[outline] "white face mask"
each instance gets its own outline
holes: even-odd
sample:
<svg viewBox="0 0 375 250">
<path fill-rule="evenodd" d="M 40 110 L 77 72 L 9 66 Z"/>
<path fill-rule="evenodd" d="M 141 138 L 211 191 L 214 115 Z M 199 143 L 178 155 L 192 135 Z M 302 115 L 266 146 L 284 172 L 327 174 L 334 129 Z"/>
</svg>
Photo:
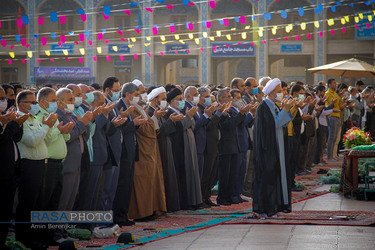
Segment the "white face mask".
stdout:
<svg viewBox="0 0 375 250">
<path fill-rule="evenodd" d="M 160 108 L 161 109 L 165 109 L 167 105 L 167 101 L 163 100 L 165 101 L 160 101 L 159 109 Z"/>
<path fill-rule="evenodd" d="M 7 100 L 5 99 L 1 101 L 0 102 L 0 112 L 5 111 L 7 107 L 8 103 L 7 105 Z"/>
<path fill-rule="evenodd" d="M 147 101 L 147 93 L 143 93 L 142 95 L 141 93 L 141 100 L 146 103 Z"/>
<path fill-rule="evenodd" d="M 199 96 L 196 96 L 194 97 L 193 98 L 192 104 L 194 105 L 197 105 L 199 101 Z"/>
<path fill-rule="evenodd" d="M 140 99 L 140 97 L 133 97 L 133 101 L 132 99 L 130 102 L 131 105 L 135 105 L 138 104 L 138 103 Z"/>
<path fill-rule="evenodd" d="M 72 113 L 74 111 L 75 105 L 73 104 L 67 104 L 66 103 L 67 107 L 63 109 L 68 113 Z"/>
<path fill-rule="evenodd" d="M 276 95 L 275 99 L 277 102 L 281 102 L 283 98 L 283 93 L 282 92 L 280 93 L 276 93 Z"/>
</svg>

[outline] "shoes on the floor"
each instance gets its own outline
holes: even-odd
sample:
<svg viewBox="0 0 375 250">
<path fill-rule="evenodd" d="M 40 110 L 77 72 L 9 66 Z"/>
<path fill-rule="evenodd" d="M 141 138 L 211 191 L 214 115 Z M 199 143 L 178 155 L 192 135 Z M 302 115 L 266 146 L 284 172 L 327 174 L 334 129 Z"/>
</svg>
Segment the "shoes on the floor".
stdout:
<svg viewBox="0 0 375 250">
<path fill-rule="evenodd" d="M 220 206 L 216 204 L 209 199 L 207 200 L 203 203 L 210 205 L 212 207 Z"/>
<path fill-rule="evenodd" d="M 240 196 L 245 202 L 249 202 L 253 199 L 251 197 L 243 194 Z"/>
</svg>

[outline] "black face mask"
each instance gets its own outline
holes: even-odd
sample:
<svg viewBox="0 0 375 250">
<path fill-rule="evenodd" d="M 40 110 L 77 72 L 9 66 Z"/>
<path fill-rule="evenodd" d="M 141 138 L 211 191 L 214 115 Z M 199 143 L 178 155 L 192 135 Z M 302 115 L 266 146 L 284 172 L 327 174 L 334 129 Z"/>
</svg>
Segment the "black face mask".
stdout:
<svg viewBox="0 0 375 250">
<path fill-rule="evenodd" d="M 8 109 L 13 106 L 15 105 L 15 99 L 7 99 L 7 103 L 8 103 L 7 109 Z"/>
</svg>

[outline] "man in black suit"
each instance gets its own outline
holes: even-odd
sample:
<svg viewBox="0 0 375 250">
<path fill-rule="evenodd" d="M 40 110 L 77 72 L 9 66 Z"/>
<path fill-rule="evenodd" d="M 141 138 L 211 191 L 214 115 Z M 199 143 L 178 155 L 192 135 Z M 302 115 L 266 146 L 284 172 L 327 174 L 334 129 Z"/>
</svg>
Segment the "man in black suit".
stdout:
<svg viewBox="0 0 375 250">
<path fill-rule="evenodd" d="M 217 203 L 221 205 L 231 205 L 233 202 L 231 198 L 232 194 L 233 187 L 235 179 L 238 159 L 239 147 L 239 143 L 237 133 L 237 127 L 245 118 L 244 114 L 248 112 L 250 106 L 245 106 L 241 108 L 237 114 L 234 114 L 233 110 L 227 110 L 230 109 L 231 105 L 224 111 L 224 115 L 221 120 L 219 124 L 220 131 L 221 137 L 219 145 L 219 193 L 217 199 Z M 232 99 L 229 91 L 225 89 L 219 91 L 217 97 L 220 104 L 224 104 L 231 103 Z"/>
<path fill-rule="evenodd" d="M 2 113 L 7 109 L 7 104 L 6 95 L 4 89 L 0 87 L 0 157 L 1 161 L 0 176 L 0 196 L 3 204 L 0 207 L 0 221 L 4 223 L 0 223 L 0 249 L 6 248 L 5 243 L 8 232 L 9 224 L 4 222 L 10 222 L 12 213 L 13 203 L 15 192 L 15 169 L 19 161 L 19 151 L 16 143 L 22 138 L 23 132 L 22 125 L 29 115 L 27 114 L 17 118 L 15 112 Z"/>
<path fill-rule="evenodd" d="M 117 102 L 116 106 L 118 110 L 124 111 L 123 115 L 129 119 L 121 126 L 122 138 L 123 138 L 120 165 L 119 179 L 113 204 L 113 222 L 121 227 L 122 226 L 130 226 L 135 224 L 134 222 L 129 220 L 127 214 L 129 209 L 132 189 L 133 184 L 134 168 L 135 161 L 138 160 L 138 147 L 136 137 L 136 127 L 148 121 L 145 119 L 138 119 L 140 118 L 133 119 L 131 114 L 134 110 L 134 106 L 140 99 L 139 87 L 132 83 L 126 83 L 122 88 L 122 98 Z"/>
</svg>

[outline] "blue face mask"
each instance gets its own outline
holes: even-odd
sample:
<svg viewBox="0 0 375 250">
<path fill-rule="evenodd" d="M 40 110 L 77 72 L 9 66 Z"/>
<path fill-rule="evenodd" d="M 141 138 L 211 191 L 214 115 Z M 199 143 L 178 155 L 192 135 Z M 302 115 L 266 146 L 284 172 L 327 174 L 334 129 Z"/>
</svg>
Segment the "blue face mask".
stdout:
<svg viewBox="0 0 375 250">
<path fill-rule="evenodd" d="M 184 108 L 185 104 L 185 102 L 186 101 L 182 100 L 178 102 L 180 103 L 179 104 L 177 108 L 180 110 Z"/>
<path fill-rule="evenodd" d="M 93 101 L 94 99 L 94 94 L 91 92 L 86 94 L 86 98 L 85 102 L 90 105 Z"/>
<path fill-rule="evenodd" d="M 75 97 L 75 106 L 76 108 L 80 106 L 82 103 L 82 97 Z"/>
<path fill-rule="evenodd" d="M 57 110 L 57 102 L 49 102 L 49 107 L 45 110 L 49 113 L 55 113 Z"/>
<path fill-rule="evenodd" d="M 205 98 L 205 102 L 204 105 L 207 107 L 211 105 L 211 99 L 212 98 L 209 97 Z"/>
<path fill-rule="evenodd" d="M 252 91 L 253 95 L 254 95 L 258 94 L 259 90 L 258 86 L 257 88 L 253 88 L 253 93 Z"/>
<path fill-rule="evenodd" d="M 33 115 L 35 115 L 40 111 L 39 106 L 39 104 L 31 104 L 30 107 L 29 113 Z"/>
<path fill-rule="evenodd" d="M 120 97 L 120 91 L 118 92 L 112 92 L 112 95 L 110 99 L 112 100 L 110 101 L 116 102 Z"/>
</svg>

